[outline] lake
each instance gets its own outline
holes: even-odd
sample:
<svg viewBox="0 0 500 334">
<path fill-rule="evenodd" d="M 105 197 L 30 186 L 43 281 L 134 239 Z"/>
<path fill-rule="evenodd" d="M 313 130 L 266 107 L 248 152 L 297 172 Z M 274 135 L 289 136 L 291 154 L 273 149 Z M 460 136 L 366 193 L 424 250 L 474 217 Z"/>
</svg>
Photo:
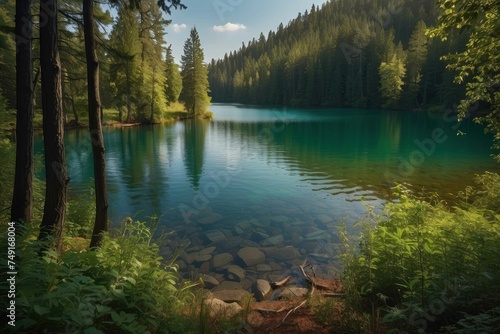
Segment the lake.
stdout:
<svg viewBox="0 0 500 334">
<path fill-rule="evenodd" d="M 366 212 L 365 205 L 372 205 L 379 209 L 391 196 L 390 188 L 397 182 L 411 183 L 413 189 L 439 193 L 448 203 L 453 204 L 451 193 L 456 193 L 473 183 L 474 174 L 500 170 L 490 156 L 491 136 L 484 135 L 481 127 L 472 123 L 458 124 L 454 115 L 373 110 L 262 108 L 233 105 L 213 104 L 210 109 L 214 112 L 214 121 L 184 121 L 163 125 L 105 130 L 105 137 L 110 218 L 116 226 L 127 215 L 143 221 L 154 215 L 159 217 L 160 227 L 174 232 L 169 245 L 161 253 L 169 256 L 179 247 L 189 244 L 179 263 L 185 275 L 192 277 L 192 272 L 209 273 L 220 281 L 226 277 L 222 268 L 234 262 L 245 269 L 247 277 L 277 277 L 308 257 L 318 265 L 319 272 L 330 273 L 339 271 L 336 246 L 339 242 L 336 228 L 342 222 L 349 227 Z M 71 197 L 88 190 L 93 171 L 91 148 L 87 130 L 66 131 L 66 146 Z M 237 253 L 244 246 L 261 248 L 266 258 L 249 265 Z M 38 153 L 42 151 L 42 142 L 38 137 L 35 147 Z"/>
</svg>

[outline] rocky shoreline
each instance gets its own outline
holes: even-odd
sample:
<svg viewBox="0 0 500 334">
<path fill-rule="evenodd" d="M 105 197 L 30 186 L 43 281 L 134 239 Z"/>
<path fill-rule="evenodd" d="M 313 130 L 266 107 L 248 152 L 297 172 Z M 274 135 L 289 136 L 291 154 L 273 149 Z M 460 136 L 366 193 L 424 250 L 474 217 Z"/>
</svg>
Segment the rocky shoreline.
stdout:
<svg viewBox="0 0 500 334">
<path fill-rule="evenodd" d="M 161 251 L 162 256 L 169 259 L 175 254 L 179 254 L 176 263 L 183 278 L 193 280 L 202 280 L 208 294 L 220 307 L 220 302 L 229 303 L 240 303 L 247 298 L 252 297 L 258 301 L 302 298 L 308 294 L 310 285 L 305 279 L 299 268 L 307 260 L 314 269 L 315 278 L 334 279 L 340 275 L 339 256 L 340 241 L 334 231 L 337 231 L 334 217 L 324 214 L 311 216 L 310 212 L 299 214 L 304 208 L 296 208 L 297 215 L 283 215 L 255 214 L 251 218 L 238 220 L 212 212 L 210 208 L 206 208 L 187 223 L 183 222 L 172 227 L 172 239 Z M 285 286 L 273 286 L 273 283 L 289 278 Z M 237 309 L 234 305 L 230 307 Z"/>
</svg>

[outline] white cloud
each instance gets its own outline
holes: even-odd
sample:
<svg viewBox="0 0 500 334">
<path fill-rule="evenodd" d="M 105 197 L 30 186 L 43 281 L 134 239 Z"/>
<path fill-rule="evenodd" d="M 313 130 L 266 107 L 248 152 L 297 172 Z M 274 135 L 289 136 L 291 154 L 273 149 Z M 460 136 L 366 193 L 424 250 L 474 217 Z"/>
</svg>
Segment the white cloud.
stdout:
<svg viewBox="0 0 500 334">
<path fill-rule="evenodd" d="M 214 31 L 219 32 L 230 32 L 235 31 L 242 30 L 246 29 L 246 26 L 242 24 L 238 23 L 233 23 L 229 22 L 224 25 L 215 25 L 213 28 Z"/>
<path fill-rule="evenodd" d="M 178 33 L 187 28 L 187 25 L 183 23 L 182 24 L 178 24 L 176 23 L 172 25 L 173 29 L 175 33 Z"/>
</svg>

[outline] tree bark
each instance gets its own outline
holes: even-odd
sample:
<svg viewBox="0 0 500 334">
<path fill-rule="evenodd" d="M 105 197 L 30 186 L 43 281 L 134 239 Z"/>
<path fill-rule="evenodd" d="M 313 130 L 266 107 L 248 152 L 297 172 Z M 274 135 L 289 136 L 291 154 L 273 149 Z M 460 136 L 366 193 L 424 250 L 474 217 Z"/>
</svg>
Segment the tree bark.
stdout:
<svg viewBox="0 0 500 334">
<path fill-rule="evenodd" d="M 34 171 L 33 130 L 33 88 L 32 77 L 33 73 L 32 66 L 32 22 L 30 6 L 30 0 L 16 0 L 16 7 L 15 28 L 16 42 L 16 101 L 17 105 L 16 126 L 16 161 L 14 187 L 11 209 L 11 221 L 30 221 L 32 217 L 33 190 L 32 183 Z"/>
<path fill-rule="evenodd" d="M 66 213 L 67 191 L 69 179 L 67 175 L 64 140 L 64 128 L 62 82 L 62 73 L 58 44 L 57 13 L 57 0 L 40 0 L 40 54 L 42 93 L 43 127 L 45 158 L 46 184 L 44 211 L 40 232 L 39 239 L 43 239 L 52 234 L 55 238 L 55 249 L 60 251 L 62 243 L 62 235 Z"/>
<path fill-rule="evenodd" d="M 95 40 L 93 10 L 93 0 L 83 0 L 84 35 L 87 66 L 89 127 L 91 137 L 94 165 L 95 192 L 96 200 L 96 213 L 94 226 L 90 246 L 91 248 L 100 246 L 102 239 L 102 232 L 107 231 L 108 227 L 108 215 L 107 211 L 108 207 L 106 176 L 105 151 L 102 129 L 101 116 L 101 104 L 99 90 L 99 64 L 97 54 L 95 47 Z"/>
</svg>

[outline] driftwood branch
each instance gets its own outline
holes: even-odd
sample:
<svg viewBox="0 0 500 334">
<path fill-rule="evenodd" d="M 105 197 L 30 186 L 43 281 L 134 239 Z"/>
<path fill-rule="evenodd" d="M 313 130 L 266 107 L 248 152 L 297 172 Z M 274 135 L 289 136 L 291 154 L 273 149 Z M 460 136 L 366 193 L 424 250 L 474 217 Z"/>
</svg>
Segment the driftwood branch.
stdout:
<svg viewBox="0 0 500 334">
<path fill-rule="evenodd" d="M 291 278 L 291 276 L 289 276 L 278 282 L 270 282 L 271 287 L 273 290 L 280 287 L 286 286 L 289 282 Z"/>
<path fill-rule="evenodd" d="M 282 307 L 282 308 L 278 310 L 274 310 L 261 308 L 255 308 L 254 310 L 264 313 L 280 313 L 287 310 L 287 308 L 286 307 Z"/>
<path fill-rule="evenodd" d="M 322 296 L 329 297 L 344 297 L 347 295 L 344 293 L 321 293 Z"/>
<path fill-rule="evenodd" d="M 304 265 L 299 266 L 301 271 L 307 282 L 319 289 L 328 290 L 330 290 L 330 287 L 327 286 L 318 282 L 312 277 L 305 272 L 305 268 L 309 267 L 310 266 L 313 273 L 314 275 L 314 267 L 312 267 L 311 263 L 306 259 L 303 264 Z"/>
</svg>

